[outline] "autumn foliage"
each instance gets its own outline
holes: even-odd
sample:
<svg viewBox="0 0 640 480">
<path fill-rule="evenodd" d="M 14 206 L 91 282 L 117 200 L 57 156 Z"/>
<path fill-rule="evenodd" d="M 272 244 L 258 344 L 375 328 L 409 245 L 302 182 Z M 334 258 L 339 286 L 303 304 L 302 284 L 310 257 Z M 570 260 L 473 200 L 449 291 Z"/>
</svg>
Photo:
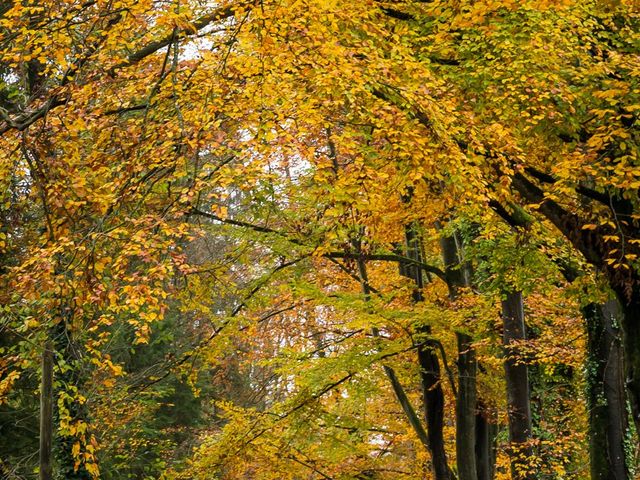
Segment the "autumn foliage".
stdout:
<svg viewBox="0 0 640 480">
<path fill-rule="evenodd" d="M 432 479 L 436 480 L 631 479 L 640 471 L 640 10 L 635 0 L 413 1 L 262 0 L 207 2 L 192 0 L 7 0 L 0 13 L 0 479 Z"/>
</svg>

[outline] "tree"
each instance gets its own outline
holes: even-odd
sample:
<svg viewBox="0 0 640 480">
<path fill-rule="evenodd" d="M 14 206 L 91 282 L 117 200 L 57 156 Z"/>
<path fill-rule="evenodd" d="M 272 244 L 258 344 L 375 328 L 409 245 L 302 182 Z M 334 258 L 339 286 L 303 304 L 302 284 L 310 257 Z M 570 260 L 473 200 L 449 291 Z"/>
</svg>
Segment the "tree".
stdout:
<svg viewBox="0 0 640 480">
<path fill-rule="evenodd" d="M 233 1 L 212 5 L 183 0 L 167 2 L 10 2 L 0 8 L 0 167 L 2 186 L 0 241 L 3 361 L 0 365 L 0 393 L 12 420 L 22 411 L 40 412 L 44 434 L 53 420 L 34 395 L 36 378 L 54 389 L 54 474 L 73 479 L 116 475 L 161 475 L 188 478 L 409 478 L 496 477 L 532 478 L 533 469 L 553 478 L 578 477 L 585 462 L 589 420 L 592 463 L 596 478 L 608 469 L 624 479 L 635 465 L 619 453 L 634 432 L 627 429 L 620 366 L 624 356 L 628 394 L 637 424 L 640 296 L 637 259 L 637 13 L 632 2 L 437 2 Z M 487 424 L 479 410 L 499 412 L 494 469 Z M 620 303 L 621 347 L 617 332 L 603 278 Z M 20 466 L 11 447 L 1 469 L 28 474 L 36 465 Z M 598 459 L 604 437 L 612 450 L 607 463 Z M 426 407 L 424 428 L 414 406 Z M 43 466 L 47 461 L 46 435 L 42 435 Z M 584 361 L 597 378 L 579 372 Z M 591 410 L 580 392 L 586 383 Z M 569 279 L 566 265 L 581 273 Z"/>
</svg>

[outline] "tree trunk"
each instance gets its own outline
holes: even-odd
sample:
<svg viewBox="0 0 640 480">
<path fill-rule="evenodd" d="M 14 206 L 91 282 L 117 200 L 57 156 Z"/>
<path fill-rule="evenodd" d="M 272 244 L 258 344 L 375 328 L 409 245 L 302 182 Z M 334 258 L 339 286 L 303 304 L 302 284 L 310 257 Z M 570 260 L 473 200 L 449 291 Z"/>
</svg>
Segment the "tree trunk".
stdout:
<svg viewBox="0 0 640 480">
<path fill-rule="evenodd" d="M 538 204 L 538 210 L 561 231 L 577 250 L 581 252 L 587 261 L 601 271 L 608 281 L 610 287 L 616 293 L 623 308 L 623 333 L 627 391 L 631 405 L 632 414 L 636 427 L 636 431 L 640 432 L 640 273 L 635 267 L 621 268 L 615 263 L 608 264 L 605 260 L 611 256 L 611 244 L 606 241 L 606 236 L 611 234 L 610 226 L 600 225 L 595 229 L 584 228 L 588 221 L 565 209 L 561 205 L 544 195 L 544 191 L 520 172 L 512 176 L 512 185 L 527 202 Z M 629 242 L 637 235 L 628 235 L 621 247 L 627 252 L 635 253 L 637 246 Z"/>
<path fill-rule="evenodd" d="M 495 469 L 496 452 L 495 445 L 498 431 L 497 418 L 486 411 L 480 408 L 476 416 L 476 462 L 477 476 L 478 480 L 493 480 Z"/>
<path fill-rule="evenodd" d="M 457 361 L 458 369 L 458 394 L 456 398 L 456 443 L 457 465 L 459 480 L 477 480 L 476 436 L 477 390 L 476 382 L 477 364 L 475 353 L 472 344 L 472 337 L 462 332 L 456 332 L 458 355 Z M 459 288 L 469 286 L 470 278 L 468 265 L 463 265 L 459 240 L 455 235 L 447 237 L 442 237 L 440 241 L 445 272 L 450 291 L 450 299 L 455 299 Z"/>
<path fill-rule="evenodd" d="M 51 464 L 52 452 L 53 420 L 53 353 L 48 343 L 44 348 L 42 355 L 42 370 L 40 400 L 40 427 L 39 450 L 39 476 L 40 480 L 52 480 L 52 462 Z"/>
<path fill-rule="evenodd" d="M 427 435 L 432 461 L 435 480 L 451 480 L 453 475 L 448 465 L 443 431 L 444 423 L 444 394 L 442 386 L 442 377 L 438 357 L 432 345 L 427 342 L 423 341 L 418 349 L 418 360 L 420 367 L 420 374 L 423 393 L 423 405 L 427 428 Z M 413 227 L 407 226 L 405 230 L 407 247 L 407 257 L 418 261 L 422 260 L 419 238 Z M 422 290 L 424 283 L 422 271 L 414 266 L 408 266 L 404 274 L 414 279 L 416 286 L 413 296 L 415 302 L 423 302 Z M 432 333 L 430 325 L 424 325 L 416 332 L 424 338 L 428 338 Z"/>
<path fill-rule="evenodd" d="M 621 318 L 620 306 L 615 299 L 603 304 L 591 304 L 585 307 L 583 311 L 587 326 L 588 336 L 588 348 L 587 381 L 589 413 L 590 437 L 591 480 L 626 480 L 629 476 L 625 459 L 624 441 L 627 430 L 626 404 L 621 339 L 621 333 L 618 325 Z"/>
<path fill-rule="evenodd" d="M 456 400 L 456 444 L 458 475 L 460 480 L 478 480 L 476 450 L 476 422 L 477 408 L 476 375 L 477 365 L 474 350 L 471 345 L 472 338 L 465 334 L 457 333 L 458 359 L 458 394 Z"/>
<path fill-rule="evenodd" d="M 504 364 L 506 381 L 512 479 L 517 480 L 529 480 L 536 477 L 528 465 L 528 459 L 533 453 L 531 442 L 532 436 L 529 380 L 528 375 L 528 367 L 524 362 L 515 342 L 526 340 L 522 292 L 507 292 L 506 298 L 502 301 L 503 319 L 503 342 L 505 350 L 505 359 Z"/>
<path fill-rule="evenodd" d="M 58 392 L 63 390 L 66 394 L 70 385 L 80 390 L 85 383 L 87 374 L 82 367 L 82 346 L 73 340 L 72 335 L 67 326 L 71 321 L 72 310 L 68 308 L 61 308 L 61 320 L 54 326 L 53 335 L 56 350 L 69 368 L 62 371 L 58 374 L 59 380 Z M 56 459 L 57 476 L 66 480 L 92 480 L 92 475 L 88 472 L 84 460 L 76 464 L 77 460 L 73 453 L 73 445 L 80 440 L 74 436 L 57 435 L 53 451 Z M 90 426 L 88 407 L 86 403 L 81 401 L 75 398 L 68 398 L 64 405 L 71 422 L 81 421 Z M 54 419 L 56 423 L 60 422 L 61 408 L 56 409 L 57 414 Z M 90 432 L 85 433 L 85 438 L 89 438 Z"/>
<path fill-rule="evenodd" d="M 622 329 L 624 349 L 623 348 L 626 379 L 626 386 L 631 406 L 631 412 L 635 424 L 637 435 L 640 435 L 640 297 L 640 292 L 634 292 L 632 300 L 622 302 L 623 308 L 623 314 Z"/>
<path fill-rule="evenodd" d="M 432 456 L 433 469 L 436 480 L 451 480 L 453 476 L 449 468 L 445 447 L 445 441 L 443 432 L 444 422 L 444 395 L 441 382 L 442 378 L 438 357 L 432 346 L 423 343 L 418 350 L 418 357 L 421 373 L 421 380 L 423 392 L 423 404 L 427 427 L 427 433 L 430 452 Z M 425 336 L 431 335 L 431 326 L 424 326 L 420 333 Z"/>
</svg>

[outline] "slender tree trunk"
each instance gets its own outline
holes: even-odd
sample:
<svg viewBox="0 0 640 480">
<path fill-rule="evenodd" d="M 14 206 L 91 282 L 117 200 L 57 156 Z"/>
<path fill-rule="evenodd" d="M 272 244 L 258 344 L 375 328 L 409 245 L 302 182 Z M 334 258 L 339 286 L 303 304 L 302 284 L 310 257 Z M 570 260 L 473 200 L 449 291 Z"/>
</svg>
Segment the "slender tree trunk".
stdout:
<svg viewBox="0 0 640 480">
<path fill-rule="evenodd" d="M 486 409 L 480 408 L 476 416 L 476 460 L 477 476 L 478 480 L 492 480 L 494 476 L 496 455 L 495 443 L 498 431 L 496 415 L 491 415 Z M 481 406 L 479 401 L 479 408 Z"/>
<path fill-rule="evenodd" d="M 443 432 L 444 422 L 444 395 L 442 387 L 442 377 L 438 357 L 433 347 L 423 344 L 418 350 L 418 356 L 421 372 L 421 380 L 423 392 L 423 404 L 427 427 L 427 433 L 432 459 L 435 480 L 451 480 L 453 477 L 448 465 L 448 461 L 445 448 L 445 441 Z M 420 333 L 426 336 L 432 335 L 430 326 L 425 326 Z"/>
<path fill-rule="evenodd" d="M 427 434 L 433 466 L 434 475 L 436 480 L 451 480 L 453 476 L 448 464 L 443 431 L 444 423 L 444 394 L 442 386 L 442 376 L 438 356 L 432 345 L 427 342 L 423 342 L 418 349 L 418 357 L 423 395 L 423 404 L 427 428 Z M 419 238 L 413 227 L 407 226 L 405 230 L 407 247 L 407 257 L 421 262 L 421 252 Z M 407 268 L 406 275 L 414 279 L 416 286 L 413 296 L 415 302 L 423 302 L 422 290 L 424 282 L 421 270 L 413 266 Z M 417 333 L 424 338 L 428 338 L 432 333 L 430 325 L 423 325 Z"/>
<path fill-rule="evenodd" d="M 403 410 L 411 426 L 421 442 L 425 447 L 429 448 L 429 437 L 422 424 L 419 417 L 410 402 L 394 370 L 390 367 L 385 365 L 383 368 L 391 384 L 397 399 Z"/>
<path fill-rule="evenodd" d="M 621 338 L 621 333 L 618 325 L 621 318 L 620 306 L 615 299 L 603 304 L 590 304 L 583 309 L 588 331 L 588 353 L 587 376 L 590 434 L 591 480 L 626 480 L 629 476 L 625 458 L 624 442 L 627 429 L 627 418 Z"/>
<path fill-rule="evenodd" d="M 477 385 L 476 386 L 477 362 L 471 336 L 461 332 L 456 332 L 458 355 L 457 363 L 458 367 L 458 394 L 456 398 L 456 449 L 458 474 L 459 480 L 477 480 L 478 476 L 477 470 L 476 443 Z M 461 259 L 461 247 L 456 235 L 447 237 L 442 237 L 440 242 L 446 277 L 449 285 L 451 299 L 456 299 L 457 289 L 471 285 L 468 265 L 464 265 Z"/>
<path fill-rule="evenodd" d="M 477 397 L 476 388 L 476 374 L 477 366 L 475 352 L 471 344 L 473 339 L 465 334 L 457 333 L 458 361 L 458 394 L 456 400 L 456 444 L 458 475 L 460 480 L 477 480 L 476 434 Z"/>
<path fill-rule="evenodd" d="M 527 458 L 532 456 L 533 452 L 531 442 L 532 436 L 529 380 L 528 375 L 528 367 L 524 362 L 515 343 L 526 339 L 524 317 L 524 311 L 522 295 L 520 291 L 506 293 L 506 298 L 502 301 L 503 319 L 503 342 L 505 350 L 505 359 L 504 364 L 506 381 L 512 479 L 517 480 L 529 480 L 536 477 L 528 466 Z"/>
<path fill-rule="evenodd" d="M 42 370 L 40 400 L 40 427 L 39 450 L 39 476 L 40 480 L 52 480 L 52 448 L 53 426 L 53 353 L 49 344 L 47 344 L 42 354 Z"/>
</svg>

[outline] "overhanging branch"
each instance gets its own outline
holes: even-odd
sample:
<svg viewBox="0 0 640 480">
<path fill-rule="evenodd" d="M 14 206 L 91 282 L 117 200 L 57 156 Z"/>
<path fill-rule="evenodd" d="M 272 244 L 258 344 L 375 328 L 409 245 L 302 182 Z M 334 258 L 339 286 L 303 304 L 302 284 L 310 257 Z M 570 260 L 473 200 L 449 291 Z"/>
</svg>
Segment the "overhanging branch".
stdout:
<svg viewBox="0 0 640 480">
<path fill-rule="evenodd" d="M 437 267 L 401 255 L 389 253 L 383 253 L 359 254 L 351 252 L 341 252 L 335 251 L 322 254 L 322 257 L 330 259 L 362 259 L 368 261 L 386 261 L 397 262 L 401 264 L 415 266 L 426 272 L 434 274 L 444 281 L 447 282 L 445 273 Z M 306 245 L 301 241 L 275 229 L 242 221 L 221 217 L 215 214 L 193 208 L 189 213 L 199 215 L 219 222 L 249 229 L 261 233 L 277 235 L 296 245 L 313 248 L 313 246 Z"/>
</svg>

